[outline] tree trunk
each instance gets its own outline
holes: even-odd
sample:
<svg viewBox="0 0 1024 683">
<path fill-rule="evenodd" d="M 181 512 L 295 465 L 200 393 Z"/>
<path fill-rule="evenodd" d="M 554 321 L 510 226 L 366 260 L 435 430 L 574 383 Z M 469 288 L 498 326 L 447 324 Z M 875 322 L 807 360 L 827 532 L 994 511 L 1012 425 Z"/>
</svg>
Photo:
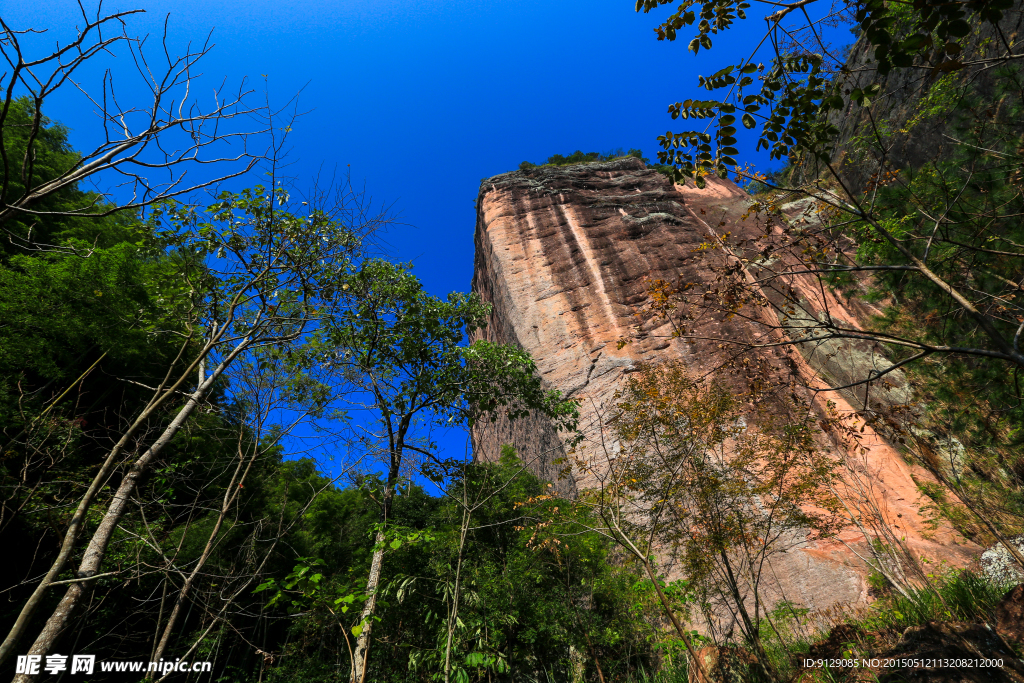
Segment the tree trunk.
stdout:
<svg viewBox="0 0 1024 683">
<path fill-rule="evenodd" d="M 771 680 L 776 680 L 770 661 L 762 646 L 758 625 L 751 619 L 740 591 L 738 582 L 732 569 L 731 563 L 724 548 L 720 553 L 727 575 L 727 581 L 730 592 L 741 616 L 749 639 L 755 650 L 756 657 L 760 663 L 765 675 Z M 756 586 L 751 588 L 756 591 Z"/>
<path fill-rule="evenodd" d="M 368 652 L 376 603 L 377 591 L 379 587 L 386 535 L 385 531 L 381 529 L 377 533 L 375 540 L 375 549 L 372 559 L 366 590 L 368 598 L 360 617 L 361 631 L 357 638 L 356 646 L 353 658 L 353 683 L 361 683 L 365 681 Z"/>
<path fill-rule="evenodd" d="M 605 679 L 601 668 L 600 663 L 592 644 L 586 629 L 584 629 L 584 633 L 588 648 L 589 653 L 594 660 L 600 683 L 605 683 Z"/>
<path fill-rule="evenodd" d="M 192 395 L 160 436 L 133 465 L 122 481 L 110 503 L 108 509 L 92 537 L 77 571 L 77 576 L 83 580 L 69 585 L 65 594 L 27 654 L 46 656 L 67 627 L 79 602 L 95 575 L 99 573 L 106 550 L 139 480 L 148 470 L 154 460 L 182 427 L 211 387 L 219 372 L 206 379 Z M 12 683 L 31 683 L 32 678 L 25 674 L 17 674 Z"/>
<path fill-rule="evenodd" d="M 389 518 L 401 461 L 401 454 L 393 458 L 383 498 L 380 519 L 381 526 L 377 531 L 366 591 L 368 597 L 360 616 L 361 631 L 358 636 L 352 664 L 353 674 L 352 683 L 365 683 L 369 647 L 377 598 L 377 593 L 381 580 L 383 557 L 385 549 L 386 533 L 384 526 Z"/>
<path fill-rule="evenodd" d="M 978 520 L 982 522 L 1022 569 L 1024 569 L 1024 557 L 1018 548 L 1001 533 L 987 516 L 982 514 L 971 502 L 968 495 L 963 491 L 959 476 L 954 475 L 957 480 L 957 486 L 949 482 L 940 468 L 929 465 L 927 459 L 919 455 L 918 458 L 946 488 L 952 490 L 958 499 Z"/>
<path fill-rule="evenodd" d="M 453 605 L 449 615 L 447 633 L 444 669 L 444 683 L 450 683 L 451 661 L 450 657 L 455 627 L 458 611 L 461 582 L 461 566 L 465 541 L 471 516 L 471 511 L 468 505 L 466 474 L 464 470 L 463 479 L 463 518 L 460 530 L 460 538 L 453 596 Z"/>
<path fill-rule="evenodd" d="M 703 680 L 710 683 L 712 681 L 702 662 L 693 648 L 686 633 L 670 607 L 670 603 L 665 595 L 649 562 L 645 557 L 637 556 L 641 560 L 648 575 L 653 584 L 658 595 L 659 599 L 690 656 Z"/>
<path fill-rule="evenodd" d="M 259 453 L 259 448 L 254 446 L 254 451 L 244 471 L 240 473 L 243 464 L 242 455 L 242 446 L 240 441 L 239 446 L 239 462 L 226 490 L 220 511 L 214 527 L 209 536 L 202 553 L 178 594 L 167 623 L 157 646 L 150 661 L 158 661 L 163 657 L 182 608 L 188 597 L 195 580 L 211 554 L 215 543 L 226 516 L 237 497 L 242 484 L 246 479 L 253 462 Z M 146 679 L 155 678 L 153 672 L 147 672 Z"/>
<path fill-rule="evenodd" d="M 112 472 L 122 451 L 136 431 L 158 408 L 172 396 L 197 366 L 204 362 L 212 344 L 208 344 L 172 386 L 166 387 L 167 377 L 157 391 L 163 391 L 162 395 L 154 397 L 111 450 L 80 502 L 70 522 L 57 557 L 44 577 L 37 586 L 23 607 L 0 648 L 0 664 L 4 663 L 12 653 L 37 608 L 42 601 L 47 590 L 64 568 L 73 550 L 86 519 L 87 513 L 99 491 Z M 168 373 L 168 378 L 190 341 L 190 336 L 183 344 Z"/>
</svg>

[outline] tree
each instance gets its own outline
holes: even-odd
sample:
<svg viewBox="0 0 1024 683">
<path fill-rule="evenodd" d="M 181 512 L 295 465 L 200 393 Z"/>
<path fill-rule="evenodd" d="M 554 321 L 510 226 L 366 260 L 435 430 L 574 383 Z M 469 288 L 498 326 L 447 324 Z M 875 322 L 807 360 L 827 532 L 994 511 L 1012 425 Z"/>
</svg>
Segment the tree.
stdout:
<svg viewBox="0 0 1024 683">
<path fill-rule="evenodd" d="M 806 543 L 831 536 L 842 526 L 838 512 L 841 506 L 831 492 L 838 477 L 835 461 L 819 449 L 814 414 L 795 405 L 775 418 L 766 409 L 749 428 L 736 398 L 720 384 L 695 382 L 679 364 L 644 368 L 632 377 L 617 397 L 621 400 L 608 420 L 620 449 L 600 454 L 579 453 L 574 465 L 601 484 L 583 498 L 584 504 L 592 507 L 605 523 L 604 531 L 634 554 L 659 587 L 650 559 L 655 551 L 676 562 L 690 589 L 700 597 L 708 623 L 714 628 L 712 609 L 725 610 L 735 621 L 770 677 L 772 666 L 761 643 L 764 614 L 763 592 L 773 557 Z M 685 644 L 689 640 L 663 595 L 665 607 Z M 698 668 L 704 666 L 691 647 L 690 654 Z"/>
<path fill-rule="evenodd" d="M 133 35 L 127 26 L 140 9 L 103 15 L 101 5 L 92 19 L 80 3 L 82 24 L 67 43 L 35 56 L 35 35 L 47 30 L 13 28 L 0 17 L 0 51 L 9 67 L 0 77 L 3 99 L 0 109 L 0 224 L 11 243 L 27 249 L 55 248 L 34 230 L 43 218 L 104 216 L 116 211 L 134 211 L 172 197 L 185 195 L 247 173 L 269 152 L 252 148 L 260 134 L 268 132 L 274 114 L 264 106 L 247 104 L 252 92 L 244 82 L 232 93 L 223 86 L 216 90 L 209 107 L 204 109 L 197 100 L 199 63 L 213 47 L 208 37 L 197 50 L 189 46 L 181 56 L 172 56 L 166 20 L 158 56 L 144 46 L 147 38 Z M 65 131 L 52 125 L 44 112 L 58 91 L 76 88 L 98 115 L 102 142 L 89 151 L 77 154 L 60 143 Z M 142 78 L 152 95 L 148 103 L 126 103 L 118 99 L 114 78 Z M 119 55 L 135 66 L 135 75 L 104 70 L 100 83 L 91 86 L 81 76 L 109 55 Z M 116 180 L 117 196 L 77 191 L 83 181 Z M 194 182 L 185 173 L 210 165 L 230 168 Z"/>
<path fill-rule="evenodd" d="M 1019 87 L 1003 89 L 1012 100 L 968 136 L 952 136 L 961 159 L 956 176 L 949 169 L 899 176 L 899 164 L 885 153 L 895 146 L 886 123 L 873 117 L 873 103 L 888 96 L 883 84 L 906 91 L 907 79 L 934 99 L 962 99 L 986 70 L 1020 59 L 1002 33 L 1015 14 L 1011 0 L 907 4 L 890 2 L 836 3 L 814 21 L 808 13 L 813 0 L 773 6 L 766 35 L 750 56 L 699 81 L 709 91 L 725 91 L 722 101 L 684 101 L 668 108 L 673 118 L 706 119 L 715 130 L 665 134 L 659 158 L 679 181 L 691 177 L 702 187 L 706 174 L 725 175 L 734 166 L 741 177 L 753 178 L 737 167 L 737 113 L 747 129 L 764 121 L 755 148 L 768 148 L 773 159 L 789 159 L 812 184 L 788 189 L 816 199 L 828 219 L 796 232 L 779 227 L 779 204 L 767 199 L 754 208 L 764 222 L 762 235 L 714 239 L 727 258 L 734 296 L 730 312 L 752 303 L 777 309 L 778 322 L 767 323 L 795 343 L 852 340 L 889 344 L 911 355 L 858 382 L 869 383 L 907 363 L 933 355 L 975 356 L 1024 367 L 1019 341 L 1024 326 L 1018 283 L 1008 272 L 1018 272 L 1022 255 L 1015 216 L 1021 192 L 1010 182 L 997 197 L 978 187 L 1013 172 L 1019 120 L 1009 110 L 1019 109 Z M 901 281 L 937 300 L 975 332 L 940 336 L 866 330 L 830 311 L 806 311 L 807 290 L 845 278 L 870 276 Z M 659 39 L 675 40 L 677 30 L 698 22 L 698 32 L 689 47 L 696 54 L 713 46 L 711 36 L 729 29 L 736 19 L 745 20 L 748 2 L 702 2 L 699 17 L 687 2 L 657 29 Z M 868 129 L 867 138 L 879 151 L 874 169 L 850 171 L 837 165 L 843 121 L 847 128 L 859 118 Z M 874 58 L 845 64 L 846 55 L 833 49 L 824 39 L 819 27 L 835 25 L 853 21 L 862 35 L 853 54 L 873 53 Z M 888 184 L 899 197 L 892 208 L 913 207 L 913 215 L 894 215 L 879 203 Z M 929 79 L 942 74 L 957 74 L 964 92 L 941 94 L 952 82 L 937 80 L 929 92 Z M 853 173 L 874 178 L 865 197 L 849 177 Z M 639 0 L 637 10 L 648 11 L 673 0 Z M 772 53 L 770 69 L 754 60 L 762 47 Z M 794 28 L 782 24 L 790 15 L 803 17 Z M 741 257 L 753 250 L 760 257 L 749 265 Z M 757 78 L 762 83 L 755 94 L 746 94 Z M 808 275 L 813 282 L 805 288 L 795 286 Z"/>
<path fill-rule="evenodd" d="M 503 526 L 522 532 L 530 522 L 547 526 L 553 521 L 551 497 L 544 494 L 539 482 L 527 472 L 527 465 L 519 460 L 513 447 L 507 444 L 502 447 L 499 462 L 483 466 L 463 462 L 457 469 L 445 492 L 447 508 L 456 510 L 458 523 L 453 559 L 447 557 L 439 564 L 448 568 L 449 578 L 438 585 L 448 612 L 440 635 L 437 653 L 420 652 L 411 663 L 418 669 L 435 656 L 440 660 L 444 683 L 449 683 L 452 679 L 463 680 L 468 676 L 467 669 L 474 667 L 501 674 L 512 670 L 507 655 L 496 650 L 487 634 L 486 621 L 467 617 L 459 611 L 465 601 L 465 564 L 472 564 L 465 554 L 470 537 L 485 529 Z M 556 540 L 550 533 L 534 547 L 552 550 L 561 569 L 564 561 L 568 607 L 576 608 L 572 594 L 580 568 L 571 566 L 574 557 L 585 567 L 588 548 L 585 543 L 573 547 Z M 594 654 L 590 638 L 584 630 L 585 638 L 600 677 L 603 678 L 598 657 Z M 573 609 L 574 627 L 579 628 L 579 609 Z M 518 510 L 519 515 L 511 519 L 504 519 L 502 514 Z M 484 580 L 474 582 L 478 596 Z M 459 662 L 458 653 L 462 649 L 470 649 Z M 473 526 L 474 516 L 485 517 Z M 527 546 L 538 540 L 535 532 Z M 543 522 L 539 516 L 545 514 L 548 522 Z M 454 577 L 449 575 L 454 565 Z"/>
<path fill-rule="evenodd" d="M 649 665 L 650 641 L 658 636 L 649 610 L 650 600 L 632 570 L 622 564 L 616 546 L 597 533 L 580 532 L 580 524 L 596 522 L 570 502 L 550 495 L 551 485 L 536 478 L 510 445 L 504 445 L 498 462 L 464 464 L 447 487 L 444 504 L 439 508 L 438 541 L 431 553 L 431 568 L 441 580 L 435 590 L 443 604 L 427 622 L 436 641 L 412 655 L 409 668 L 433 674 L 435 680 L 470 680 L 502 675 L 519 677 L 547 672 L 550 678 L 585 679 L 588 658 L 599 678 L 638 670 L 637 662 Z"/>
<path fill-rule="evenodd" d="M 706 130 L 665 135 L 660 160 L 674 166 L 677 181 L 735 169 L 738 180 L 753 178 L 759 191 L 743 225 L 728 233 L 709 226 L 713 283 L 653 282 L 651 311 L 674 323 L 676 335 L 696 339 L 691 322 L 707 314 L 745 319 L 757 330 L 757 340 L 715 339 L 741 356 L 780 347 L 795 349 L 815 367 L 844 352 L 873 359 L 848 375 L 811 388 L 813 392 L 842 391 L 872 427 L 952 486 L 957 499 L 978 523 L 964 533 L 1001 542 L 1021 529 L 1024 511 L 1007 490 L 1021 490 L 1019 424 L 1024 412 L 1019 376 L 1022 366 L 1024 237 L 1018 217 L 1024 208 L 1021 178 L 1024 91 L 1019 52 L 1008 37 L 1020 27 L 1020 4 L 1002 2 L 835 3 L 812 19 L 813 1 L 773 6 L 763 47 L 773 53 L 770 68 L 755 62 L 755 55 L 699 81 L 708 91 L 726 93 L 719 101 L 687 101 L 670 107 L 673 118 L 709 120 Z M 736 167 L 737 119 L 752 130 L 763 120 L 755 145 L 790 165 L 769 177 Z M 692 51 L 711 48 L 711 35 L 729 29 L 748 7 L 705 3 Z M 971 462 L 964 479 L 937 465 L 934 453 L 946 442 L 965 448 Z M 819 28 L 843 23 L 854 22 L 859 38 L 848 54 L 830 47 Z M 660 39 L 675 40 L 675 31 L 698 20 L 687 3 L 658 29 Z M 957 513 L 941 487 L 932 490 L 939 507 L 956 518 Z M 842 433 L 844 418 L 821 411 L 821 416 Z M 665 2 L 643 2 L 645 11 Z M 796 27 L 781 23 L 799 16 Z"/>
<path fill-rule="evenodd" d="M 199 552 L 187 571 L 178 566 L 178 550 L 168 553 L 157 538 L 149 534 L 148 543 L 166 559 L 167 574 L 176 573 L 180 584 L 165 608 L 167 577 L 157 622 L 157 634 L 150 661 L 157 661 L 163 658 L 188 605 L 195 600 L 192 595 L 203 580 L 207 563 L 213 559 L 217 546 L 223 544 L 234 525 L 231 518 L 239 516 L 245 485 L 250 483 L 269 454 L 281 448 L 281 442 L 310 417 L 321 416 L 332 396 L 330 388 L 312 375 L 313 370 L 289 360 L 287 354 L 274 347 L 262 347 L 227 370 L 239 430 L 234 445 L 235 449 L 226 483 L 211 481 L 210 486 L 222 485 L 222 494 L 194 535 Z M 249 584 L 257 577 L 283 537 L 295 527 L 317 496 L 350 471 L 355 463 L 339 463 L 343 468 L 334 479 L 321 485 L 297 513 L 277 520 L 278 529 L 261 550 L 261 557 L 256 570 L 246 575 L 241 572 L 226 572 L 221 581 L 242 584 L 228 593 L 202 596 L 206 605 L 216 604 L 218 596 L 223 603 L 221 611 L 245 592 Z M 287 424 L 275 424 L 275 413 L 286 413 L 291 421 Z M 160 617 L 165 611 L 168 615 L 164 624 Z M 206 531 L 205 540 L 198 540 L 202 531 Z M 153 672 L 147 672 L 147 678 L 156 678 Z"/>
<path fill-rule="evenodd" d="M 600 670 L 608 681 L 650 670 L 655 658 L 653 643 L 661 633 L 652 615 L 650 591 L 622 561 L 615 546 L 596 533 L 581 533 L 571 505 L 548 494 L 552 487 L 535 477 L 507 446 L 499 462 L 460 463 L 446 480 L 443 496 L 428 495 L 417 483 L 404 484 L 394 498 L 373 632 L 373 654 L 367 665 L 367 681 L 444 680 L 446 667 L 451 681 L 480 681 L 517 678 L 590 679 Z M 312 552 L 309 544 L 295 549 L 306 556 L 277 569 L 257 596 L 273 596 L 262 607 L 263 618 L 270 624 L 287 624 L 289 628 L 266 646 L 251 641 L 277 657 L 262 675 L 273 683 L 304 680 L 346 681 L 351 679 L 352 626 L 357 626 L 373 551 L 376 509 L 369 497 L 382 483 L 324 493 L 317 502 L 323 519 L 319 538 L 358 547 L 358 554 L 338 553 L 330 542 Z M 467 525 L 463 490 L 474 512 Z"/>
<path fill-rule="evenodd" d="M 339 193 L 340 206 L 305 209 L 300 217 L 275 206 L 288 200 L 286 193 L 258 188 L 237 194 L 223 193 L 204 215 L 193 207 L 174 203 L 161 207 L 150 219 L 152 238 L 137 245 L 139 250 L 173 265 L 160 278 L 147 284 L 160 294 L 158 309 L 163 318 L 136 321 L 150 336 L 174 338 L 178 350 L 143 405 L 126 407 L 125 426 L 80 499 L 64 533 L 60 551 L 22 609 L 0 653 L 9 656 L 51 585 L 67 585 L 66 592 L 29 651 L 32 655 L 48 652 L 70 623 L 84 591 L 101 574 L 105 553 L 139 483 L 177 434 L 217 388 L 232 365 L 265 353 L 287 354 L 288 347 L 300 347 L 324 321 L 326 307 L 337 300 L 359 254 L 368 226 L 372 226 L 358 195 Z M 130 461 L 85 549 L 74 577 L 57 580 L 71 558 L 102 490 L 126 459 Z M 322 391 L 302 389 L 313 404 L 323 399 Z M 161 321 L 169 321 L 171 329 L 164 328 Z"/>
<path fill-rule="evenodd" d="M 1004 36 L 991 55 L 962 55 L 972 42 L 971 21 L 1001 35 L 1000 23 L 1014 5 L 1013 0 L 961 0 L 954 2 L 920 1 L 912 5 L 876 0 L 860 3 L 840 1 L 819 9 L 816 0 L 803 0 L 791 3 L 763 3 L 771 13 L 766 15 L 767 30 L 749 55 L 711 75 L 699 77 L 700 86 L 711 92 L 725 89 L 723 100 L 677 102 L 668 108 L 672 118 L 712 119 L 717 129 L 713 136 L 705 131 L 670 132 L 659 138 L 663 149 L 658 159 L 675 167 L 674 176 L 696 179 L 711 172 L 726 177 L 728 166 L 736 166 L 736 112 L 742 110 L 741 121 L 745 128 L 754 129 L 759 118 L 764 123 L 756 147 L 769 149 L 773 158 L 784 158 L 798 150 L 828 163 L 838 130 L 829 114 L 851 106 L 866 107 L 880 88 L 872 86 L 846 91 L 833 88 L 832 78 L 844 70 L 846 55 L 832 48 L 821 29 L 853 22 L 873 49 L 878 75 L 885 76 L 894 70 L 917 69 L 945 73 L 1020 59 Z M 654 30 L 660 40 L 676 41 L 678 30 L 697 24 L 696 34 L 687 47 L 694 55 L 712 48 L 713 36 L 731 29 L 737 20 L 745 21 L 752 4 L 744 0 L 682 2 L 677 10 Z M 676 0 L 636 0 L 636 11 L 648 12 Z M 763 50 L 771 56 L 771 69 L 755 61 Z M 754 85 L 755 72 L 762 83 L 755 94 L 744 94 L 744 89 Z M 792 15 L 800 17 L 792 27 L 781 23 Z M 821 10 L 813 20 L 807 9 Z"/>
<path fill-rule="evenodd" d="M 536 409 L 554 418 L 563 429 L 575 427 L 576 404 L 562 399 L 557 391 L 545 392 L 528 354 L 512 347 L 479 341 L 465 347 L 462 340 L 484 324 L 489 308 L 476 297 L 452 293 L 445 301 L 428 295 L 407 268 L 375 259 L 363 265 L 345 284 L 346 313 L 323 337 L 324 358 L 351 381 L 366 398 L 366 406 L 374 416 L 374 425 L 359 425 L 365 445 L 379 453 L 387 472 L 380 489 L 373 492 L 380 510 L 373 555 L 365 590 L 367 596 L 358 625 L 352 630 L 357 637 L 353 658 L 353 683 L 363 683 L 382 575 L 388 525 L 396 491 L 410 467 L 409 453 L 424 459 L 427 469 L 447 466 L 416 427 L 445 427 L 477 420 L 501 410 L 514 419 Z"/>
</svg>

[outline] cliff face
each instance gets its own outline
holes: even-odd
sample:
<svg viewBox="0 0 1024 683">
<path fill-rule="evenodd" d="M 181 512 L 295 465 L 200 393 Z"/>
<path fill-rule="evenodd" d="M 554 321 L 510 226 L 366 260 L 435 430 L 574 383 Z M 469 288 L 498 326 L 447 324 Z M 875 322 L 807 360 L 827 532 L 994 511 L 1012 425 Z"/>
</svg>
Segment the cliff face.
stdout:
<svg viewBox="0 0 1024 683">
<path fill-rule="evenodd" d="M 747 195 L 729 181 L 712 179 L 705 190 L 677 186 L 636 159 L 507 173 L 484 181 L 479 194 L 475 270 L 472 289 L 494 306 L 490 323 L 483 335 L 494 341 L 517 344 L 531 352 L 546 385 L 583 400 L 581 428 L 590 448 L 610 447 L 601 424 L 614 406 L 616 392 L 639 363 L 681 361 L 696 375 L 713 374 L 728 360 L 729 350 L 715 340 L 757 340 L 766 330 L 749 321 L 706 319 L 690 331 L 700 342 L 671 337 L 671 328 L 638 318 L 637 309 L 647 300 L 647 279 L 711 282 L 710 260 L 694 258 L 695 249 L 727 231 L 737 236 L 755 230 L 753 222 L 741 220 L 748 207 Z M 912 475 L 927 479 L 926 473 L 912 472 L 896 451 L 868 428 L 852 467 L 871 485 L 870 501 L 906 536 L 914 553 L 963 565 L 975 550 L 944 528 L 930 529 L 919 513 L 920 497 Z M 839 542 L 806 544 L 798 551 L 778 556 L 773 562 L 777 594 L 813 610 L 839 602 L 858 603 L 867 600 L 866 567 L 849 548 L 864 544 L 862 535 L 850 531 Z M 544 419 L 536 417 L 511 424 L 504 421 L 478 424 L 471 435 L 476 459 L 495 460 L 503 443 L 514 444 L 524 461 L 568 495 L 589 482 L 559 477 L 559 459 L 566 454 L 562 439 Z M 759 352 L 767 372 L 798 378 L 806 386 L 836 386 L 860 364 L 876 362 L 871 349 L 771 348 Z M 825 307 L 812 283 L 793 283 L 806 290 L 807 316 Z M 851 303 L 829 300 L 830 310 L 845 310 L 851 320 L 864 313 Z M 854 412 L 846 398 L 831 394 L 839 409 Z M 619 349 L 619 341 L 632 333 L 633 341 Z M 742 379 L 722 374 L 726 382 L 742 383 Z"/>
<path fill-rule="evenodd" d="M 531 352 L 546 383 L 573 397 L 586 398 L 584 431 L 594 432 L 598 408 L 607 407 L 622 378 L 641 360 L 654 360 L 661 351 L 675 358 L 689 353 L 682 342 L 652 335 L 620 350 L 616 345 L 634 326 L 633 309 L 645 299 L 645 277 L 672 277 L 691 262 L 689 250 L 701 241 L 700 226 L 670 183 L 637 160 L 515 172 L 483 182 L 478 205 L 475 270 L 472 289 L 494 305 L 486 334 L 491 340 L 517 344 Z M 554 461 L 565 455 L 561 441 L 543 421 L 523 421 L 513 426 L 503 422 L 481 426 L 473 433 L 476 458 L 492 459 L 502 443 L 514 443 L 525 461 L 536 461 L 538 471 L 554 481 L 558 478 Z M 738 206 L 739 190 L 726 189 L 720 198 Z M 571 490 L 575 484 L 562 482 Z"/>
</svg>

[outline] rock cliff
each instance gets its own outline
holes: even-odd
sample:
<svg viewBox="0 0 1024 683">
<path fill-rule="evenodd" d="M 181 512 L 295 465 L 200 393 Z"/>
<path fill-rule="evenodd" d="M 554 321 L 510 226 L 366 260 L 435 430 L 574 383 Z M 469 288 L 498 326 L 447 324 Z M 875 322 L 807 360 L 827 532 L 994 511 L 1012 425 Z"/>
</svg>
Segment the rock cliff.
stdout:
<svg viewBox="0 0 1024 683">
<path fill-rule="evenodd" d="M 603 418 L 614 406 L 615 393 L 638 364 L 680 360 L 696 375 L 716 374 L 729 361 L 729 349 L 715 340 L 755 341 L 767 330 L 749 321 L 706 318 L 689 331 L 698 341 L 673 337 L 669 327 L 636 315 L 648 296 L 647 279 L 711 282 L 713 259 L 694 258 L 695 249 L 727 231 L 737 236 L 753 230 L 753 221 L 742 220 L 748 208 L 747 194 L 727 180 L 712 179 L 705 190 L 678 186 L 635 159 L 506 173 L 483 181 L 477 203 L 476 252 L 472 289 L 493 305 L 492 320 L 483 334 L 491 340 L 517 344 L 531 352 L 547 385 L 582 400 L 582 431 L 592 447 L 608 440 L 601 429 Z M 931 528 L 918 510 L 922 501 L 913 477 L 928 478 L 925 472 L 913 471 L 890 445 L 867 426 L 862 451 L 848 455 L 856 472 L 869 487 L 872 504 L 904 535 L 915 554 L 965 565 L 978 550 L 944 527 Z M 851 530 L 832 543 L 810 543 L 773 561 L 776 595 L 815 610 L 840 602 L 856 604 L 868 600 L 862 534 Z M 557 483 L 562 493 L 570 495 L 588 482 L 559 477 L 560 459 L 566 455 L 562 437 L 545 420 L 537 417 L 515 423 L 479 423 L 471 434 L 476 459 L 495 460 L 503 443 L 513 444 L 537 473 Z M 808 347 L 799 351 L 781 346 L 760 351 L 765 371 L 799 379 L 804 386 L 836 386 L 860 364 L 877 362 L 872 349 Z M 807 315 L 817 315 L 821 293 L 808 283 L 793 283 L 806 289 Z M 855 302 L 830 301 L 830 310 L 843 310 L 853 321 L 865 313 Z M 840 410 L 851 412 L 856 395 L 830 395 Z M 620 339 L 633 339 L 620 349 Z M 790 207 L 794 217 L 801 207 Z"/>
</svg>

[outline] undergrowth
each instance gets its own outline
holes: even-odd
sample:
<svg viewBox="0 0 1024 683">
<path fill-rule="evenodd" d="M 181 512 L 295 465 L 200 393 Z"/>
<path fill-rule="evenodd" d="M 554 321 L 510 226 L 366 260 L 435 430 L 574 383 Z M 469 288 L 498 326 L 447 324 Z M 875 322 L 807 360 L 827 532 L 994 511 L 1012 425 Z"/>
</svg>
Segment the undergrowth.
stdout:
<svg viewBox="0 0 1024 683">
<path fill-rule="evenodd" d="M 1008 588 L 994 583 L 983 576 L 966 570 L 955 570 L 934 578 L 931 586 L 908 589 L 906 597 L 890 589 L 866 609 L 833 609 L 815 613 L 783 602 L 766 616 L 761 625 L 765 633 L 764 646 L 778 681 L 797 681 L 806 673 L 801 661 L 816 649 L 820 657 L 822 645 L 834 648 L 827 656 L 839 658 L 861 658 L 874 657 L 895 645 L 908 628 L 937 622 L 989 623 L 993 610 Z M 681 683 L 689 681 L 685 657 L 664 660 L 660 668 L 650 672 L 643 669 L 628 678 L 628 683 Z M 816 669 L 816 681 L 829 682 L 846 680 L 839 672 Z"/>
<path fill-rule="evenodd" d="M 891 589 L 865 610 L 831 613 L 824 624 L 817 620 L 815 614 L 808 614 L 802 618 L 779 619 L 766 642 L 766 649 L 782 681 L 797 678 L 802 670 L 800 660 L 809 653 L 814 645 L 829 640 L 830 635 L 840 647 L 838 652 L 830 653 L 837 657 L 872 657 L 895 645 L 908 628 L 935 622 L 987 623 L 991 620 L 993 610 L 1008 588 L 994 583 L 984 576 L 967 570 L 954 570 L 935 578 L 930 586 L 906 589 L 906 597 Z M 849 642 L 834 638 L 836 633 L 848 635 Z"/>
</svg>

